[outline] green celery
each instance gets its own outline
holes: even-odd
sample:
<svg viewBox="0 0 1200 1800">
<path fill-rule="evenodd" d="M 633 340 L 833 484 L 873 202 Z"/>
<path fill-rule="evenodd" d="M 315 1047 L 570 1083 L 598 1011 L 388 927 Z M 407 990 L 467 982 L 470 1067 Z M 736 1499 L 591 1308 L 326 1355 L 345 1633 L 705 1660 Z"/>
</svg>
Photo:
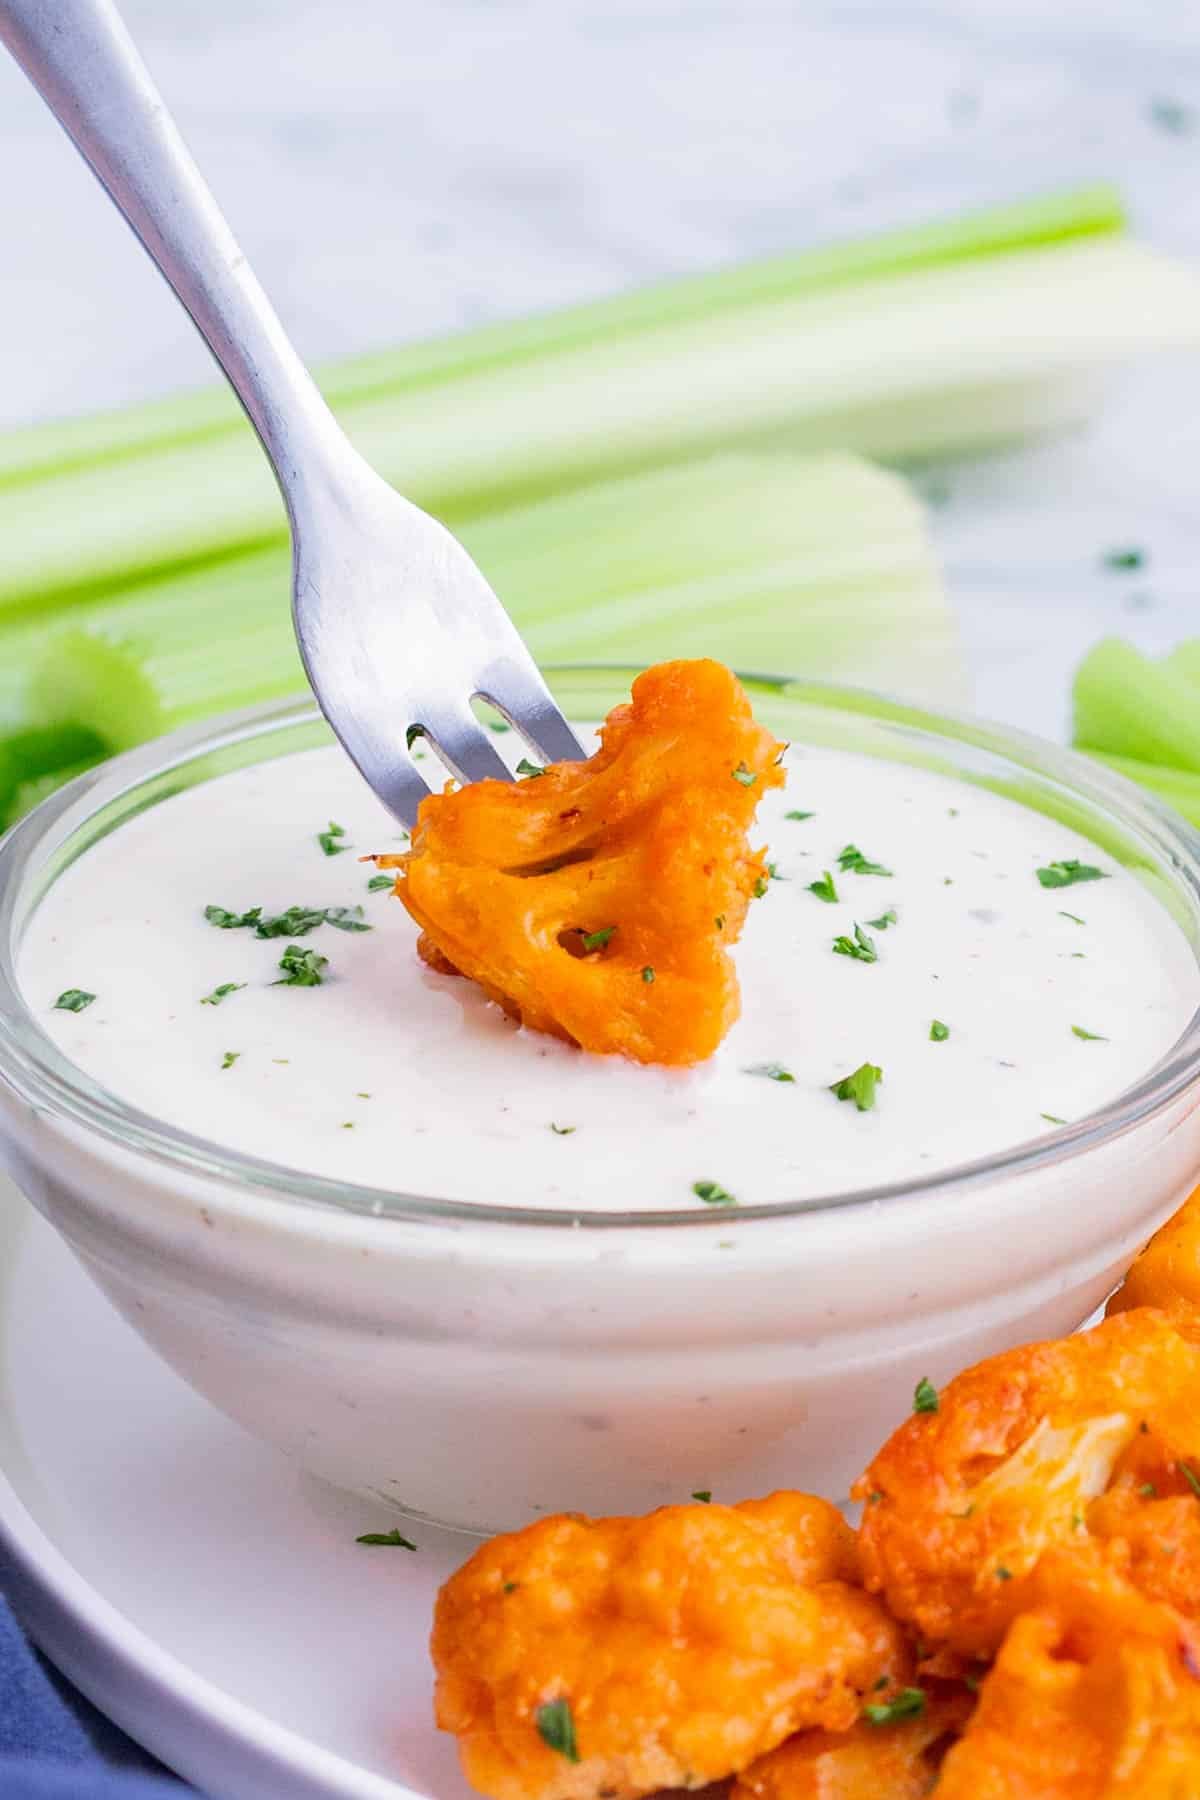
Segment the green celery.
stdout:
<svg viewBox="0 0 1200 1800">
<path fill-rule="evenodd" d="M 1107 189 L 1086 192 L 712 275 L 343 366 L 328 387 L 354 443 L 401 490 L 454 524 L 561 489 L 749 443 L 806 450 L 842 447 L 895 459 L 976 446 L 1077 418 L 1090 399 L 1094 373 L 1135 351 L 1195 340 L 1200 332 L 1200 284 L 1193 275 L 1121 237 L 1119 208 Z M 8 479 L 0 487 L 0 610 L 51 611 L 174 568 L 283 540 L 285 520 L 265 463 L 245 426 L 222 418 L 221 403 L 202 395 L 140 416 L 7 442 Z"/>
<path fill-rule="evenodd" d="M 1200 713 L 1195 684 L 1172 662 L 1155 662 L 1121 639 L 1108 638 L 1096 645 L 1080 665 L 1073 685 L 1075 747 L 1147 763 L 1200 772 Z"/>
<path fill-rule="evenodd" d="M 535 653 L 544 662 L 583 660 L 645 663 L 673 655 L 711 655 L 747 666 L 879 682 L 923 700 L 945 700 L 961 694 L 963 662 L 918 502 L 903 479 L 848 455 L 802 457 L 745 453 L 608 482 L 469 523 L 463 537 L 506 600 Z M 289 556 L 282 545 L 175 574 L 73 610 L 61 632 L 27 620 L 0 625 L 0 662 L 29 670 L 31 712 L 37 719 L 84 724 L 116 751 L 191 719 L 301 690 L 303 681 L 288 609 Z"/>
<path fill-rule="evenodd" d="M 1093 751 L 1087 753 L 1095 759 L 1151 791 L 1194 825 L 1200 826 L 1200 775 L 1185 770 L 1165 767 L 1116 755 Z"/>
</svg>

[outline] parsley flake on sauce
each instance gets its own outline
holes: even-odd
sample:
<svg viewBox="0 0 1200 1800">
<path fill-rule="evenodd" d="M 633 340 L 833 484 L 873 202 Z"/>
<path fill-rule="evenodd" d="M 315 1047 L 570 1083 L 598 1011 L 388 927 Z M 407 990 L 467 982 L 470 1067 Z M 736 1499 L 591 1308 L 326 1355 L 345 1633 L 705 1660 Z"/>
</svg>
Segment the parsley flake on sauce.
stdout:
<svg viewBox="0 0 1200 1800">
<path fill-rule="evenodd" d="M 1083 863 L 1076 859 L 1065 859 L 1037 869 L 1036 876 L 1042 887 L 1048 889 L 1058 889 L 1082 883 L 1108 878 L 1107 873 L 1097 867 Z"/>
<path fill-rule="evenodd" d="M 331 820 L 325 830 L 317 834 L 316 839 L 325 856 L 331 857 L 350 849 L 351 845 L 338 841 L 345 837 L 345 828 Z"/>
<path fill-rule="evenodd" d="M 613 936 L 617 928 L 613 925 L 602 928 L 594 932 L 583 934 L 582 939 L 583 950 L 589 952 L 605 948 Z"/>
<path fill-rule="evenodd" d="M 785 815 L 786 820 L 799 822 L 804 821 L 816 816 L 814 812 L 795 809 L 787 812 Z"/>
<path fill-rule="evenodd" d="M 262 939 L 304 936 L 326 922 L 327 909 L 293 906 L 278 914 L 255 922 L 255 936 Z"/>
<path fill-rule="evenodd" d="M 924 1710 L 926 1698 L 924 1690 L 917 1688 L 903 1688 L 889 1701 L 864 1705 L 862 1716 L 868 1724 L 878 1727 L 888 1725 L 919 1716 Z"/>
<path fill-rule="evenodd" d="M 938 1391 L 928 1379 L 923 1377 L 916 1386 L 913 1397 L 913 1412 L 917 1414 L 936 1413 L 939 1409 L 939 1398 Z"/>
<path fill-rule="evenodd" d="M 873 940 L 864 932 L 859 924 L 855 923 L 853 927 L 853 938 L 841 934 L 833 940 L 832 948 L 834 953 L 867 963 L 874 963 L 878 961 L 878 953 Z"/>
<path fill-rule="evenodd" d="M 222 1070 L 226 1070 L 234 1066 L 241 1053 L 237 1052 L 227 1051 L 223 1053 L 223 1059 L 220 1066 Z"/>
<path fill-rule="evenodd" d="M 563 1126 L 551 1121 L 550 1127 L 551 1131 L 556 1135 L 564 1136 L 573 1134 L 577 1128 L 576 1126 Z"/>
<path fill-rule="evenodd" d="M 74 1013 L 80 1013 L 94 1002 L 96 995 L 85 990 L 74 988 L 63 990 L 55 1001 L 52 1010 L 64 1010 Z"/>
<path fill-rule="evenodd" d="M 1101 559 L 1103 566 L 1113 571 L 1128 571 L 1141 569 L 1147 560 L 1146 554 L 1141 548 L 1134 546 L 1125 546 L 1111 549 L 1105 552 Z"/>
<path fill-rule="evenodd" d="M 1072 1034 L 1078 1038 L 1085 1041 L 1109 1041 L 1105 1037 L 1100 1034 L 1093 1033 L 1078 1025 L 1071 1025 Z"/>
<path fill-rule="evenodd" d="M 894 908 L 890 908 L 878 918 L 868 920 L 867 924 L 874 929 L 882 931 L 898 923 L 898 917 Z"/>
<path fill-rule="evenodd" d="M 765 896 L 768 890 L 769 884 L 769 878 L 765 875 L 759 875 L 754 883 L 753 894 L 754 898 L 761 898 Z"/>
<path fill-rule="evenodd" d="M 832 875 L 829 871 L 824 871 L 821 877 L 808 885 L 808 891 L 824 902 L 829 903 L 834 903 L 838 902 L 838 896 Z"/>
<path fill-rule="evenodd" d="M 757 774 L 748 768 L 743 760 L 732 772 L 733 778 L 742 785 L 748 787 L 754 785 L 757 780 Z"/>
<path fill-rule="evenodd" d="M 1059 909 L 1059 915 L 1068 919 L 1080 926 L 1084 926 L 1086 922 L 1081 917 L 1063 909 Z"/>
<path fill-rule="evenodd" d="M 394 879 L 386 874 L 377 874 L 369 879 L 367 885 L 367 891 L 374 893 L 394 888 Z"/>
<path fill-rule="evenodd" d="M 795 1083 L 795 1076 L 784 1066 L 777 1062 L 767 1062 L 748 1066 L 742 1071 L 750 1075 L 763 1077 L 779 1083 Z"/>
<path fill-rule="evenodd" d="M 327 907 L 324 915 L 326 923 L 335 928 L 350 933 L 371 931 L 373 927 L 364 921 L 362 905 Z"/>
<path fill-rule="evenodd" d="M 865 875 L 891 877 L 892 871 L 881 864 L 871 861 L 854 844 L 849 844 L 838 853 L 837 861 L 842 871 Z"/>
<path fill-rule="evenodd" d="M 864 1062 L 859 1068 L 830 1086 L 829 1091 L 840 1101 L 853 1101 L 859 1113 L 874 1109 L 877 1086 L 883 1082 L 883 1071 L 879 1066 Z"/>
<path fill-rule="evenodd" d="M 576 1738 L 575 1726 L 569 1701 L 565 1698 L 559 1698 L 540 1705 L 535 1714 L 537 1729 L 544 1743 L 573 1764 L 580 1761 Z"/>
<path fill-rule="evenodd" d="M 529 759 L 524 757 L 516 764 L 516 773 L 526 778 L 536 778 L 545 775 L 545 767 L 534 763 Z"/>
<path fill-rule="evenodd" d="M 223 930 L 246 928 L 256 926 L 261 918 L 262 907 L 254 907 L 243 913 L 238 914 L 218 906 L 210 905 L 205 907 L 204 916 L 208 924 Z"/>
<path fill-rule="evenodd" d="M 221 1004 L 227 996 L 245 987 L 247 984 L 243 982 L 230 982 L 221 984 L 214 989 L 211 993 L 201 999 L 200 1003 L 215 1006 Z"/>
<path fill-rule="evenodd" d="M 641 978 L 644 984 L 653 984 L 656 978 L 655 969 L 649 965 L 645 965 L 641 970 Z"/>
<path fill-rule="evenodd" d="M 942 1042 L 948 1040 L 950 1033 L 949 1027 L 942 1021 L 935 1019 L 931 1021 L 929 1036 L 931 1042 Z"/>
<path fill-rule="evenodd" d="M 278 966 L 282 972 L 281 978 L 271 985 L 291 985 L 306 987 L 321 985 L 323 979 L 321 971 L 328 965 L 328 959 L 312 949 L 306 949 L 297 944 L 289 944 L 282 955 Z"/>
<path fill-rule="evenodd" d="M 1183 1476 L 1195 1496 L 1200 1497 L 1200 1479 L 1190 1465 L 1185 1462 L 1178 1462 L 1177 1466 L 1179 1471 Z"/>
<path fill-rule="evenodd" d="M 399 1547 L 412 1552 L 417 1552 L 417 1545 L 394 1528 L 386 1532 L 372 1532 L 363 1534 L 355 1538 L 356 1543 L 369 1546 Z"/>
<path fill-rule="evenodd" d="M 1063 1118 L 1056 1115 L 1052 1115 L 1047 1112 L 1043 1112 L 1038 1115 L 1045 1121 L 1057 1125 L 1064 1125 L 1068 1122 Z"/>
<path fill-rule="evenodd" d="M 716 1206 L 732 1206 L 737 1204 L 736 1197 L 718 1183 L 710 1180 L 702 1180 L 692 1183 L 692 1193 L 706 1204 Z"/>
<path fill-rule="evenodd" d="M 712 1490 L 696 1490 L 691 1493 L 691 1498 L 699 1503 L 710 1504 L 712 1500 Z"/>
</svg>

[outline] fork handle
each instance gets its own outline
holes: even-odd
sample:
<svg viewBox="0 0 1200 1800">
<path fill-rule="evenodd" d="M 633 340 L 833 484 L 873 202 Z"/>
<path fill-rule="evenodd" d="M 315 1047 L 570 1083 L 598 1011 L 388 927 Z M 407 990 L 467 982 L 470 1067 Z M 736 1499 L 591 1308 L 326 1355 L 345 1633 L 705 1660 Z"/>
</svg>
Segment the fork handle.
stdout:
<svg viewBox="0 0 1200 1800">
<path fill-rule="evenodd" d="M 352 452 L 247 262 L 173 122 L 112 0 L 0 0 L 0 37 L 45 100 L 186 309 L 232 385 L 274 468 L 294 527 L 299 488 Z"/>
</svg>

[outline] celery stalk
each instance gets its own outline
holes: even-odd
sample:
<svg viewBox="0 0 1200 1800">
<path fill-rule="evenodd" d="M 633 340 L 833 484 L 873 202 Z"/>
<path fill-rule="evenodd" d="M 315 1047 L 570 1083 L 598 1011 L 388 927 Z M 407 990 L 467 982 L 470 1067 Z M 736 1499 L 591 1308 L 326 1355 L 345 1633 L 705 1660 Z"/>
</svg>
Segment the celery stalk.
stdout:
<svg viewBox="0 0 1200 1800">
<path fill-rule="evenodd" d="M 1173 674 L 1193 683 L 1200 684 L 1200 638 L 1192 638 L 1181 643 L 1163 659 L 1163 666 Z"/>
<path fill-rule="evenodd" d="M 1169 663 L 1155 663 L 1122 640 L 1109 638 L 1096 645 L 1077 670 L 1074 687 L 1074 742 L 1078 748 L 1141 762 L 1200 772 L 1200 708 L 1194 683 Z"/>
<path fill-rule="evenodd" d="M 1090 194 L 731 272 L 347 366 L 330 386 L 345 426 L 363 453 L 406 494 L 454 523 L 557 490 L 737 446 L 847 447 L 893 459 L 980 445 L 1079 417 L 1099 372 L 1137 350 L 1198 340 L 1200 280 L 1117 235 L 1120 216 L 1109 196 Z M 0 608 L 52 609 L 175 566 L 283 540 L 283 513 L 263 460 L 245 427 L 222 425 L 218 404 L 203 397 L 129 426 L 105 455 L 101 428 L 43 452 L 27 442 L 29 475 L 16 469 L 20 451 L 9 444 L 10 478 L 0 489 Z"/>
<path fill-rule="evenodd" d="M 874 681 L 922 700 L 946 700 L 962 692 L 962 659 L 918 502 L 903 479 L 847 455 L 804 458 L 746 453 L 601 484 L 469 523 L 463 537 L 506 601 L 534 651 L 544 661 L 590 660 L 641 663 L 672 655 L 709 654 L 750 667 Z M 189 719 L 299 690 L 304 685 L 288 609 L 289 557 L 280 546 L 175 574 L 67 613 L 68 629 L 49 632 L 37 621 L 0 622 L 0 660 L 29 669 L 32 716 L 86 725 L 116 751 Z"/>
<path fill-rule="evenodd" d="M 1200 826 L 1200 775 L 1181 769 L 1165 767 L 1103 752 L 1087 752 L 1097 760 L 1154 793 L 1194 825 Z"/>
</svg>

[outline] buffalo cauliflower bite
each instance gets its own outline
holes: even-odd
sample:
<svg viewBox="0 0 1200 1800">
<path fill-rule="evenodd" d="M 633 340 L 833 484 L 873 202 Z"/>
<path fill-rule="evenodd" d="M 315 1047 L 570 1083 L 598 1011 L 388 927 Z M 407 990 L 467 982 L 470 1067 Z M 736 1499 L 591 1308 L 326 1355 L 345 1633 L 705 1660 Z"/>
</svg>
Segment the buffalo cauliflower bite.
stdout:
<svg viewBox="0 0 1200 1800">
<path fill-rule="evenodd" d="M 1014 1617 L 1028 1606 L 1031 1580 L 1046 1549 L 1089 1539 L 1090 1506 L 1136 1463 L 1141 1438 L 1176 1457 L 1181 1433 L 1200 1449 L 1200 1352 L 1180 1336 L 1163 1314 L 1146 1309 L 1117 1316 L 1083 1335 L 1008 1351 L 978 1364 L 946 1385 L 935 1410 L 916 1413 L 890 1439 L 857 1484 L 854 1494 L 865 1502 L 860 1541 L 866 1586 L 883 1594 L 891 1610 L 932 1642 L 969 1655 L 993 1653 Z"/>
<path fill-rule="evenodd" d="M 466 1778 L 492 1800 L 628 1800 L 660 1788 L 697 1788 L 736 1773 L 801 1728 L 849 1728 L 871 1690 L 887 1691 L 907 1663 L 902 1633 L 877 1602 L 857 1588 L 854 1536 L 831 1504 L 802 1495 L 784 1493 L 738 1505 L 668 1506 L 644 1518 L 558 1515 L 487 1543 L 447 1583 L 438 1597 L 432 1641 L 438 1725 L 457 1736 Z"/>
<path fill-rule="evenodd" d="M 841 1734 L 820 1730 L 801 1732 L 747 1768 L 735 1781 L 730 1800 L 923 1800 L 934 1788 L 945 1752 L 966 1723 L 974 1704 L 969 1692 L 963 1690 L 923 1698 L 918 1714 L 875 1725 L 863 1720 Z"/>
<path fill-rule="evenodd" d="M 1047 1556 L 1030 1595 L 1034 1608 L 1013 1621 L 994 1665 L 982 1684 L 978 1705 L 962 1737 L 945 1758 L 936 1800 L 1186 1800 L 1200 1792 L 1200 1647 L 1193 1629 L 1168 1607 L 1145 1600 L 1094 1556 L 1059 1552 Z"/>
<path fill-rule="evenodd" d="M 1178 1211 L 1149 1241 L 1108 1303 L 1108 1315 L 1147 1305 L 1166 1311 L 1182 1334 L 1200 1341 L 1200 1189 L 1196 1190 Z"/>
<path fill-rule="evenodd" d="M 659 664 L 634 681 L 631 702 L 614 709 L 601 731 L 601 748 L 587 761 L 556 764 L 523 781 L 484 780 L 422 800 L 410 852 L 374 859 L 398 871 L 396 893 L 421 929 L 420 953 L 435 970 L 466 975 L 522 1023 L 597 1052 L 619 1052 L 639 1062 L 687 1065 L 709 1057 L 739 1014 L 739 989 L 729 949 L 739 937 L 750 900 L 766 890 L 768 875 L 762 853 L 751 850 L 746 835 L 762 792 L 783 782 L 782 745 L 755 723 L 746 694 L 734 676 L 717 662 L 700 660 Z"/>
</svg>

